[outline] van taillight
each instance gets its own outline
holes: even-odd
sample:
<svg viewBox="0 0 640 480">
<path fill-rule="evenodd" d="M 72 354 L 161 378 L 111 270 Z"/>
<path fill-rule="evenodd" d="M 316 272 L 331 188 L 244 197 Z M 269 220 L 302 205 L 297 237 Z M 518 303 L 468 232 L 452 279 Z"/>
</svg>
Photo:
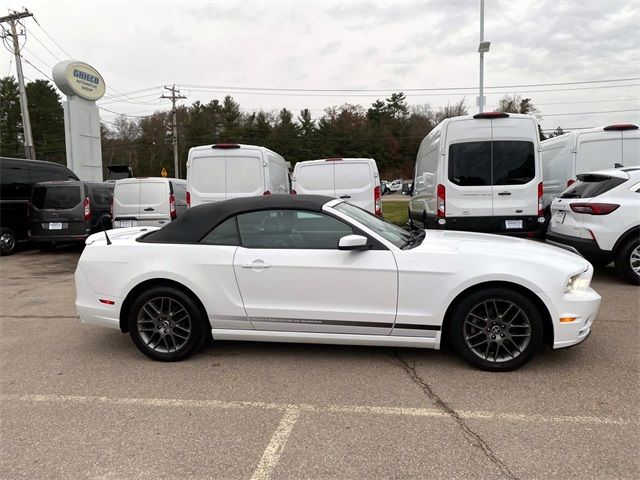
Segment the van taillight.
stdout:
<svg viewBox="0 0 640 480">
<path fill-rule="evenodd" d="M 375 186 L 374 189 L 374 196 L 375 214 L 381 217 L 382 213 L 381 192 L 380 186 Z"/>
<path fill-rule="evenodd" d="M 175 197 L 173 193 L 172 192 L 169 196 L 170 213 L 170 217 L 172 220 L 176 218 L 176 206 Z"/>
<path fill-rule="evenodd" d="M 442 218 L 446 217 L 446 190 L 444 185 L 438 183 L 437 190 L 437 217 Z"/>
<path fill-rule="evenodd" d="M 190 194 L 187 190 L 186 195 L 186 199 L 187 207 L 190 207 L 191 205 L 191 201 Z"/>
<path fill-rule="evenodd" d="M 265 191 L 263 194 L 263 196 L 266 196 L 271 195 L 271 192 L 269 191 Z"/>
<path fill-rule="evenodd" d="M 538 190 L 537 194 L 538 202 L 538 216 L 542 216 L 544 215 L 543 202 L 543 195 L 544 189 L 543 182 L 538 183 Z"/>
<path fill-rule="evenodd" d="M 489 119 L 504 118 L 508 118 L 510 114 L 503 112 L 494 111 L 492 112 L 484 112 L 476 114 L 472 117 L 475 119 Z"/>
<path fill-rule="evenodd" d="M 619 206 L 618 204 L 596 203 L 574 203 L 570 205 L 571 210 L 577 213 L 580 213 L 594 215 L 606 215 L 616 210 Z"/>
<path fill-rule="evenodd" d="M 83 204 L 84 210 L 84 219 L 86 220 L 90 220 L 91 218 L 90 200 L 87 196 L 84 200 Z"/>
<path fill-rule="evenodd" d="M 575 184 L 575 180 L 573 179 L 569 179 L 567 182 L 566 186 L 568 187 L 572 185 L 574 182 Z"/>
<path fill-rule="evenodd" d="M 639 128 L 637 125 L 633 124 L 612 124 L 614 125 L 609 125 L 604 127 L 603 130 L 606 131 L 615 131 L 634 130 L 638 130 Z"/>
</svg>

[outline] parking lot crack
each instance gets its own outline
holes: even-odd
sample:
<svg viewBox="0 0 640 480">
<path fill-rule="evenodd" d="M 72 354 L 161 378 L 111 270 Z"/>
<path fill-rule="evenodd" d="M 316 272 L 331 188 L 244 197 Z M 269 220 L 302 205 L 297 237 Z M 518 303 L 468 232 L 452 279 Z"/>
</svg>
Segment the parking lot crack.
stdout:
<svg viewBox="0 0 640 480">
<path fill-rule="evenodd" d="M 403 369 L 414 383 L 418 385 L 423 392 L 435 403 L 438 408 L 442 410 L 458 424 L 467 440 L 474 447 L 479 448 L 492 464 L 493 464 L 508 478 L 514 480 L 519 479 L 498 456 L 478 432 L 474 431 L 456 411 L 451 406 L 438 396 L 427 382 L 417 373 L 415 364 L 412 365 L 404 359 L 396 352 L 394 355 Z"/>
</svg>

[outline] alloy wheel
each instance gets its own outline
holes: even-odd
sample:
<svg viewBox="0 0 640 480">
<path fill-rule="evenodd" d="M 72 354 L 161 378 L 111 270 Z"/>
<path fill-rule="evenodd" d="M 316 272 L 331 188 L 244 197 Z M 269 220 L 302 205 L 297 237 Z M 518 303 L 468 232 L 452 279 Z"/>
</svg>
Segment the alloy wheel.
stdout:
<svg viewBox="0 0 640 480">
<path fill-rule="evenodd" d="M 515 359 L 526 349 L 531 339 L 531 323 L 524 311 L 513 302 L 497 298 L 493 298 L 481 302 L 471 309 L 464 322 L 463 333 L 466 344 L 473 353 L 484 360 L 495 363 L 504 362 Z"/>
<path fill-rule="evenodd" d="M 141 339 L 150 349 L 162 353 L 173 353 L 182 349 L 189 339 L 192 333 L 192 324 L 190 316 L 186 308 L 177 299 L 166 297 L 156 297 L 147 301 L 139 311 L 137 319 L 137 328 Z"/>
<path fill-rule="evenodd" d="M 14 236 L 10 233 L 3 233 L 0 237 L 0 248 L 5 252 L 9 252 L 13 251 L 16 245 L 16 241 Z"/>
<path fill-rule="evenodd" d="M 640 244 L 633 249 L 629 258 L 629 262 L 632 270 L 636 275 L 640 276 Z"/>
</svg>

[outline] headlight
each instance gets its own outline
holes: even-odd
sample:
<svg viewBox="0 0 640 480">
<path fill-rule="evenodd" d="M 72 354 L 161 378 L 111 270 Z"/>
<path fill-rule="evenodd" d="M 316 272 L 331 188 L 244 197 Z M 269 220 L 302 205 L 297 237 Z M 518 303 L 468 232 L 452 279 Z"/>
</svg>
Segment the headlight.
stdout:
<svg viewBox="0 0 640 480">
<path fill-rule="evenodd" d="M 570 293 L 574 294 L 586 291 L 589 287 L 591 281 L 592 275 L 592 269 L 588 268 L 588 269 L 580 273 L 570 277 L 567 282 L 565 293 Z"/>
</svg>

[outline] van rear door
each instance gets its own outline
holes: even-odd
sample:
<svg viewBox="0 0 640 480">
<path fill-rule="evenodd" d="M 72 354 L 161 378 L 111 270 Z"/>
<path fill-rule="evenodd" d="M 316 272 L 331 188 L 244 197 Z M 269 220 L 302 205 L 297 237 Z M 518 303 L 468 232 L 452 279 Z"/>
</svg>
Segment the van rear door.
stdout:
<svg viewBox="0 0 640 480">
<path fill-rule="evenodd" d="M 581 133 L 577 136 L 575 163 L 575 175 L 606 169 L 615 168 L 617 164 L 622 164 L 623 160 L 623 145 L 622 141 L 623 135 L 622 131 L 604 131 L 602 132 L 589 132 Z"/>
<path fill-rule="evenodd" d="M 488 217 L 489 222 L 493 212 L 491 177 L 491 120 L 464 119 L 449 122 L 446 134 L 446 143 L 448 147 L 448 157 L 446 168 L 448 181 L 445 186 L 446 206 L 446 217 Z"/>
<path fill-rule="evenodd" d="M 370 162 L 354 160 L 346 161 L 334 161 L 334 174 L 335 182 L 334 195 L 339 198 L 343 199 L 368 211 L 375 213 L 374 189 L 376 184 Z"/>
<path fill-rule="evenodd" d="M 296 175 L 295 184 L 296 193 L 301 194 L 314 194 L 335 197 L 334 161 L 324 161 L 317 163 L 310 163 L 301 165 Z"/>
<path fill-rule="evenodd" d="M 265 194 L 267 181 L 265 177 L 266 170 L 261 151 L 256 149 L 244 148 L 239 149 L 226 150 L 226 199 L 230 199 L 239 197 L 258 196 Z"/>
<path fill-rule="evenodd" d="M 538 216 L 538 184 L 541 180 L 539 173 L 539 154 L 535 140 L 538 135 L 537 125 L 533 119 L 508 117 L 492 119 L 492 139 L 493 217 Z M 500 225 L 500 229 L 525 228 L 524 224 L 518 227 L 516 222 L 505 225 Z"/>
<path fill-rule="evenodd" d="M 140 212 L 140 180 L 128 180 L 120 182 L 116 182 L 113 195 L 113 224 L 114 228 L 137 226 Z"/>
<path fill-rule="evenodd" d="M 159 180 L 145 180 L 140 181 L 139 206 L 138 224 L 146 226 L 161 226 L 171 221 L 169 206 L 169 198 L 170 194 L 168 181 Z"/>
</svg>

